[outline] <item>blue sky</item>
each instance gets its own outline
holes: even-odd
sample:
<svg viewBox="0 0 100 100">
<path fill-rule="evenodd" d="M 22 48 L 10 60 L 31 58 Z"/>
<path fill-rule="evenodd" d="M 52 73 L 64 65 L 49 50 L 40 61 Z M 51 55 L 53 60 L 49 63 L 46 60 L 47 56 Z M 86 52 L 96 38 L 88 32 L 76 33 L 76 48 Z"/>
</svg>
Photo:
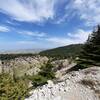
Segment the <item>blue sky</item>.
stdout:
<svg viewBox="0 0 100 100">
<path fill-rule="evenodd" d="M 71 44 L 84 43 L 94 27 L 98 24 L 100 23 L 100 0 L 52 0 L 0 0 L 0 50 L 7 50 L 26 49 L 38 49 L 51 48 L 68 45 Z"/>
</svg>

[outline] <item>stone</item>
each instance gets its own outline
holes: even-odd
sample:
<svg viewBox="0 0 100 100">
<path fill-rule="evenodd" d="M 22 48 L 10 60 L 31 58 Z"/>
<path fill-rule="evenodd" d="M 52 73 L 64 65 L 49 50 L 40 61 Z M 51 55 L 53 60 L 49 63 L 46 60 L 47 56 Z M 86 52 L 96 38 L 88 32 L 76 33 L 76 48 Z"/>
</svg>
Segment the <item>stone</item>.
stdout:
<svg viewBox="0 0 100 100">
<path fill-rule="evenodd" d="M 100 94 L 95 93 L 95 90 L 93 90 L 90 88 L 89 88 L 83 84 L 79 83 L 83 80 L 86 79 L 92 80 L 90 81 L 98 82 L 95 85 L 95 89 L 99 89 L 98 91 L 100 91 L 100 84 L 99 85 L 100 79 L 100 66 L 99 68 L 97 67 L 98 70 L 97 71 L 95 70 L 96 75 L 89 74 L 87 75 L 86 76 L 85 72 L 91 69 L 92 69 L 94 68 L 89 68 L 84 70 L 76 71 L 69 74 L 65 74 L 67 75 L 61 77 L 64 77 L 62 81 L 58 83 L 54 84 L 50 79 L 48 82 L 48 84 L 44 85 L 44 86 L 37 90 L 33 90 L 31 91 L 36 91 L 38 92 L 34 92 L 31 97 L 24 99 L 27 100 L 100 100 L 99 95 Z M 40 97 L 35 98 L 35 95 L 37 95 Z M 41 90 L 42 91 L 44 95 L 41 94 Z M 68 77 L 72 77 L 70 78 L 68 80 Z M 51 87 L 53 88 L 48 88 Z"/>
</svg>

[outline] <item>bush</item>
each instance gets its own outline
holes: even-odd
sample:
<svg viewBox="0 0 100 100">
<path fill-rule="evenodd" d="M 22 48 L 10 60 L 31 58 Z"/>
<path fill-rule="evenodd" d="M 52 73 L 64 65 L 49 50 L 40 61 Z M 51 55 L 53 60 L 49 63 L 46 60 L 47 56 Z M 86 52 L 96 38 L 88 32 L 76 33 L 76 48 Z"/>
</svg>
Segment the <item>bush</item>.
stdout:
<svg viewBox="0 0 100 100">
<path fill-rule="evenodd" d="M 32 80 L 33 87 L 41 86 L 47 83 L 47 80 L 51 80 L 55 78 L 55 74 L 54 73 L 52 64 L 48 61 L 48 63 L 44 66 L 41 67 L 41 71 L 37 74 L 39 75 L 28 76 L 29 79 Z"/>
<path fill-rule="evenodd" d="M 41 86 L 47 83 L 47 78 L 44 77 L 40 75 L 36 75 L 31 78 L 32 82 L 32 83 L 34 87 Z"/>
<path fill-rule="evenodd" d="M 53 70 L 53 66 L 48 60 L 48 63 L 44 66 L 41 67 L 41 71 L 39 72 L 39 76 L 40 75 L 48 79 L 48 80 L 51 79 L 55 78 L 55 75 Z"/>
<path fill-rule="evenodd" d="M 1 74 L 0 77 L 0 100 L 24 100 L 25 96 L 29 95 L 28 94 L 28 86 L 24 80 L 18 80 L 15 82 L 11 77 L 9 74 Z"/>
</svg>

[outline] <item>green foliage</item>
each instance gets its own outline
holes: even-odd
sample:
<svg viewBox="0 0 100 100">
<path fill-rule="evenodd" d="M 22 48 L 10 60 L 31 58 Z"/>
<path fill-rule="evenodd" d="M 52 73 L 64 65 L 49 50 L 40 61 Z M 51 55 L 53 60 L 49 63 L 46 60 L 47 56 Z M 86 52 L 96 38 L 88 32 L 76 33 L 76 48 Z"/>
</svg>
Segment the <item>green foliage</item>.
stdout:
<svg viewBox="0 0 100 100">
<path fill-rule="evenodd" d="M 69 58 L 74 58 L 78 56 L 80 52 L 83 45 L 81 44 L 75 44 L 67 46 L 66 46 L 53 49 L 40 52 L 39 54 L 42 56 L 54 57 L 52 58 L 56 59 L 60 59 Z"/>
<path fill-rule="evenodd" d="M 0 54 L 0 60 L 9 60 L 14 59 L 18 57 L 29 57 L 37 55 L 32 53 L 31 53 L 28 53 L 24 54 Z"/>
<path fill-rule="evenodd" d="M 25 96 L 28 95 L 28 87 L 25 81 L 23 80 L 18 80 L 15 82 L 11 77 L 9 74 L 1 74 L 0 77 L 0 100 L 24 100 Z"/>
<path fill-rule="evenodd" d="M 46 84 L 48 80 L 51 80 L 55 78 L 55 74 L 54 73 L 52 64 L 51 64 L 49 61 L 46 65 L 41 67 L 41 71 L 37 74 L 39 75 L 28 76 L 31 81 L 32 79 L 32 83 L 34 87 L 40 86 Z"/>
<path fill-rule="evenodd" d="M 47 78 L 42 76 L 43 75 L 35 75 L 31 77 L 30 80 L 32 80 L 33 87 L 37 88 L 35 87 L 40 86 L 41 86 L 47 83 Z"/>
<path fill-rule="evenodd" d="M 98 26 L 96 30 L 90 35 L 87 41 L 84 45 L 81 53 L 79 57 L 78 64 L 83 65 L 81 66 L 95 65 L 100 66 L 100 26 Z"/>
<path fill-rule="evenodd" d="M 44 66 L 41 67 L 41 71 L 39 72 L 39 76 L 40 75 L 47 78 L 47 79 L 51 79 L 55 78 L 55 75 L 53 70 L 51 69 L 53 69 L 53 65 L 48 61 L 48 63 Z"/>
</svg>

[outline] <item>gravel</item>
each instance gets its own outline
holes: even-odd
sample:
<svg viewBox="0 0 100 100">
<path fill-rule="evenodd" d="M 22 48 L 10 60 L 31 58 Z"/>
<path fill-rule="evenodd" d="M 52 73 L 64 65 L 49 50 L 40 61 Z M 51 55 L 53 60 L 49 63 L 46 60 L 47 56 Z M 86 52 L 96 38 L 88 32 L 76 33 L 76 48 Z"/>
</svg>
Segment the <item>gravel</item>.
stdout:
<svg viewBox="0 0 100 100">
<path fill-rule="evenodd" d="M 100 67 L 91 67 L 93 68 L 88 68 L 83 70 L 71 72 L 71 73 L 65 75 L 58 80 L 62 82 L 60 82 L 55 84 L 51 81 L 48 81 L 48 84 L 45 85 L 36 89 L 31 91 L 30 93 L 31 95 L 30 97 L 25 99 L 26 100 L 100 100 L 99 96 L 100 94 L 96 92 L 96 90 L 100 91 Z M 82 84 L 83 79 L 84 80 L 89 80 L 86 82 L 90 81 L 94 83 L 95 83 L 93 87 L 91 87 L 91 84 Z"/>
</svg>

